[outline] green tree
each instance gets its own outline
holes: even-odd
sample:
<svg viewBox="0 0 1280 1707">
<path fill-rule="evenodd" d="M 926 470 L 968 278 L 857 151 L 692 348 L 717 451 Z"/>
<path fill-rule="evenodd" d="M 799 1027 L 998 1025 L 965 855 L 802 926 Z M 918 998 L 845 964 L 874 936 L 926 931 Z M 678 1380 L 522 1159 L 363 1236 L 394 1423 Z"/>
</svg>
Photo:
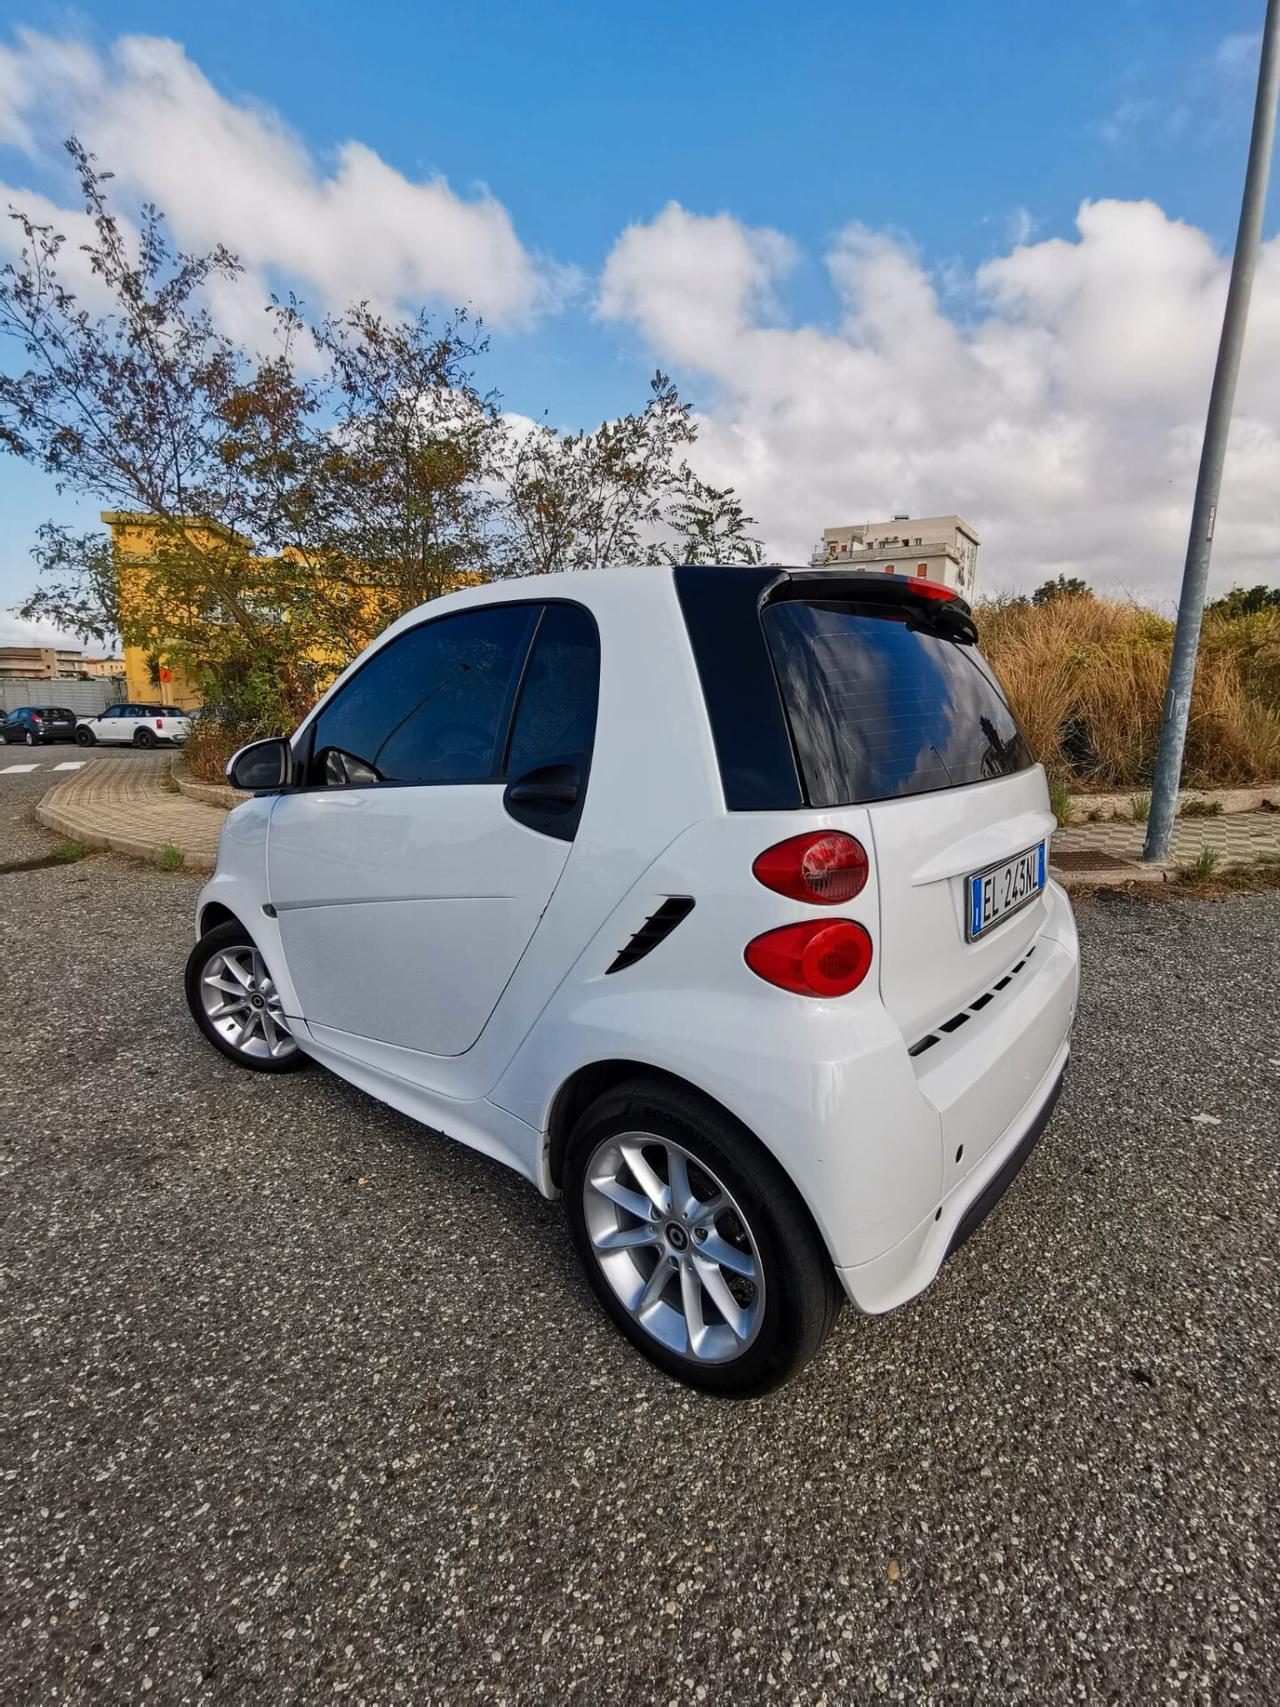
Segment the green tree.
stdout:
<svg viewBox="0 0 1280 1707">
<path fill-rule="evenodd" d="M 536 424 L 513 442 L 506 475 L 507 537 L 507 573 L 532 574 L 661 561 L 659 540 L 666 530 L 666 510 L 682 492 L 682 471 L 676 454 L 697 437 L 689 408 L 666 375 L 655 373 L 644 409 L 601 424 L 593 432 L 561 433 L 544 423 Z"/>
<path fill-rule="evenodd" d="M 1062 598 L 1091 598 L 1093 594 L 1092 590 L 1084 580 L 1076 576 L 1068 577 L 1060 573 L 1055 579 L 1048 579 L 1039 585 L 1031 595 L 1031 602 L 1038 606 L 1046 604 Z"/>
<path fill-rule="evenodd" d="M 221 246 L 202 257 L 173 252 L 157 209 L 145 209 L 136 243 L 106 202 L 109 176 L 74 139 L 68 145 L 95 235 L 83 248 L 107 308 L 91 313 L 60 277 L 64 236 L 20 212 L 21 254 L 0 271 L 0 332 L 22 355 L 0 375 L 0 447 L 50 474 L 57 488 L 152 520 L 152 551 L 127 569 L 129 598 L 121 600 L 107 540 L 47 524 L 36 541 L 40 582 L 21 612 L 99 640 L 114 632 L 205 679 L 210 698 L 236 702 L 255 722 L 288 724 L 313 700 L 318 684 L 397 614 L 446 588 L 462 567 L 484 573 L 490 548 L 501 427 L 495 403 L 475 390 L 471 367 L 485 346 L 461 313 L 439 328 L 424 316 L 391 324 L 364 305 L 313 325 L 293 301 L 270 308 L 262 354 L 239 346 L 216 328 L 205 304 L 209 286 L 234 284 L 240 264 Z"/>
<path fill-rule="evenodd" d="M 677 496 L 666 516 L 674 535 L 662 548 L 662 555 L 669 563 L 714 564 L 757 564 L 763 561 L 763 543 L 748 530 L 755 524 L 745 513 L 732 488 L 718 489 L 704 483 L 685 467 Z"/>
<path fill-rule="evenodd" d="M 328 678 L 395 617 L 471 575 L 541 573 L 611 564 L 758 559 L 760 546 L 734 493 L 701 483 L 683 457 L 697 437 L 689 406 L 665 374 L 655 374 L 645 406 L 588 432 L 562 434 L 543 424 L 515 433 L 473 377 L 487 342 L 468 317 L 387 319 L 362 302 L 317 323 L 293 297 L 267 307 L 260 349 L 234 342 L 211 318 L 208 293 L 234 288 L 242 268 L 223 246 L 197 256 L 174 251 L 158 209 L 144 208 L 136 238 L 108 205 L 109 176 L 74 138 L 67 143 L 94 234 L 83 250 L 105 308 L 91 312 L 63 280 L 64 235 L 17 210 L 21 253 L 0 270 L 0 334 L 19 355 L 0 371 L 0 448 L 49 474 L 57 489 L 148 521 L 147 555 L 115 563 L 106 537 L 46 524 L 36 538 L 37 586 L 20 611 L 98 641 L 116 634 L 160 661 L 183 666 L 230 719 L 266 727 L 291 726 Z"/>
<path fill-rule="evenodd" d="M 1206 608 L 1208 612 L 1231 618 L 1255 615 L 1267 610 L 1280 609 L 1280 589 L 1259 584 L 1250 588 L 1234 587 L 1225 595 L 1209 603 Z"/>
<path fill-rule="evenodd" d="M 762 547 L 749 531 L 754 525 L 733 492 L 702 483 L 681 453 L 696 441 L 697 429 L 689 407 L 665 373 L 654 374 L 644 409 L 603 423 L 592 432 L 561 433 L 542 422 L 512 438 L 505 473 L 505 573 L 518 574 L 592 569 L 604 566 L 688 562 L 758 562 Z"/>
</svg>

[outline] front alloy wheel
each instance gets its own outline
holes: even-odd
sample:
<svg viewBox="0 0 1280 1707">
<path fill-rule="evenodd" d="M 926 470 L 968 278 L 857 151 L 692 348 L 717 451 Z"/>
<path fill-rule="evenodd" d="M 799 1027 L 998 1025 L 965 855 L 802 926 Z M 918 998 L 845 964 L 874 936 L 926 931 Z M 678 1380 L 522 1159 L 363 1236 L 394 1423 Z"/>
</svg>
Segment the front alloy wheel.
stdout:
<svg viewBox="0 0 1280 1707">
<path fill-rule="evenodd" d="M 756 1396 L 784 1383 L 814 1355 L 834 1321 L 841 1295 L 831 1261 L 804 1203 L 777 1160 L 725 1110 L 687 1087 L 666 1079 L 636 1078 L 603 1094 L 577 1119 L 568 1141 L 561 1175 L 571 1231 L 592 1289 L 618 1328 L 650 1360 L 688 1384 L 727 1396 Z"/>
<path fill-rule="evenodd" d="M 306 1064 L 284 1014 L 280 995 L 260 951 L 238 924 L 228 923 L 202 937 L 188 960 L 185 990 L 193 1017 L 208 1040 L 237 1064 L 259 1071 L 274 1072 L 292 1071 Z"/>
</svg>

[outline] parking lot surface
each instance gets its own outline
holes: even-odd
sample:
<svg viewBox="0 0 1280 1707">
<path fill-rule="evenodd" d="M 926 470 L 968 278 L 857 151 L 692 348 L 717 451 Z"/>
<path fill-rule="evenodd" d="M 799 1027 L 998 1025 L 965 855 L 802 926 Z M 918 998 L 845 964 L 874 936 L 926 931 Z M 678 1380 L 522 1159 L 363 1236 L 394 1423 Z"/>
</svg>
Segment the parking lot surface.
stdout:
<svg viewBox="0 0 1280 1707">
<path fill-rule="evenodd" d="M 1073 1066 L 1059 1111 L 1013 1191 L 921 1300 L 883 1320 L 844 1313 L 824 1353 L 796 1385 L 751 1406 L 718 1403 L 670 1384 L 614 1335 L 577 1273 L 559 1210 L 495 1164 L 431 1135 L 318 1070 L 276 1080 L 241 1073 L 203 1045 L 182 1008 L 194 881 L 106 857 L 0 876 L 4 1183 L 0 1544 L 0 1696 L 6 1703 L 418 1701 L 1273 1701 L 1279 1661 L 1280 1007 L 1280 895 L 1209 902 L 1091 901 L 1081 909 L 1085 984 Z M 50 849 L 29 810 L 54 777 L 10 776 L 0 794 L 0 865 Z"/>
</svg>

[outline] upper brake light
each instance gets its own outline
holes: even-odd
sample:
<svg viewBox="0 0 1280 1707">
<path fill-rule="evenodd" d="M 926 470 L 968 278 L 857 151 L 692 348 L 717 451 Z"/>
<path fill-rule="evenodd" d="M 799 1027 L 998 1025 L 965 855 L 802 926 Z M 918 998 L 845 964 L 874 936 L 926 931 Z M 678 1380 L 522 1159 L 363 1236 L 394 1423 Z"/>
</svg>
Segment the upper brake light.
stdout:
<svg viewBox="0 0 1280 1707">
<path fill-rule="evenodd" d="M 911 593 L 928 599 L 947 601 L 955 600 L 958 596 L 954 589 L 940 583 L 931 582 L 919 577 L 911 577 L 909 581 L 909 589 Z"/>
<path fill-rule="evenodd" d="M 865 886 L 869 872 L 867 855 L 858 839 L 841 831 L 824 831 L 794 836 L 765 850 L 753 863 L 753 874 L 765 886 L 789 898 L 821 905 L 835 905 L 847 902 L 857 896 Z"/>
</svg>

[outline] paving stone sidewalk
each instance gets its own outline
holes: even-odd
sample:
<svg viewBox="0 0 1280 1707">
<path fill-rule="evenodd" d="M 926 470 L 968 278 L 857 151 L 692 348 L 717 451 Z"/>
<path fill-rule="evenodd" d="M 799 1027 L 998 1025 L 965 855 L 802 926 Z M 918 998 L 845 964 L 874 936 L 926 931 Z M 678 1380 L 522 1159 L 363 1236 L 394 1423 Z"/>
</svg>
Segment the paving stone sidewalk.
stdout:
<svg viewBox="0 0 1280 1707">
<path fill-rule="evenodd" d="M 45 826 L 90 848 L 105 849 L 161 864 L 166 846 L 176 848 L 188 869 L 213 869 L 225 810 L 185 798 L 169 782 L 175 756 L 171 753 L 130 753 L 127 757 L 98 757 L 84 770 L 53 787 L 36 808 L 36 815 Z"/>
<path fill-rule="evenodd" d="M 1050 863 L 1066 881 L 1099 881 L 1106 868 L 1111 868 L 1113 881 L 1160 875 L 1161 869 L 1141 865 L 1146 825 L 1131 821 L 1115 820 L 1060 829 L 1053 834 Z M 1220 867 L 1251 865 L 1263 860 L 1280 862 L 1280 813 L 1258 811 L 1209 817 L 1178 819 L 1174 825 L 1168 865 L 1172 867 L 1193 863 L 1205 848 L 1217 854 Z"/>
</svg>

